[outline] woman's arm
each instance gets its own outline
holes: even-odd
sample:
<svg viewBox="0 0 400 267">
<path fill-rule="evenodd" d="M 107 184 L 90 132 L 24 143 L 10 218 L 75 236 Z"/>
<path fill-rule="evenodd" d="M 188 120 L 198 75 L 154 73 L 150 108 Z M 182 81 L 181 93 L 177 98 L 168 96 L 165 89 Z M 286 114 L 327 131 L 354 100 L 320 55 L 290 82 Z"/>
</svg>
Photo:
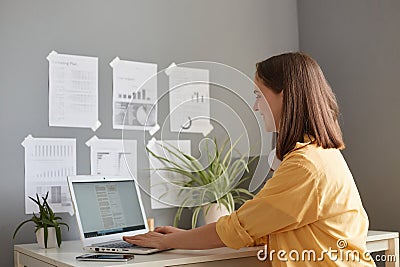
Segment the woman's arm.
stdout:
<svg viewBox="0 0 400 267">
<path fill-rule="evenodd" d="M 201 227 L 190 230 L 184 231 L 173 231 L 169 233 L 164 233 L 161 227 L 159 232 L 151 232 L 144 234 L 133 236 L 127 236 L 123 238 L 126 242 L 145 247 L 152 247 L 160 249 L 168 249 L 172 248 L 181 249 L 208 249 L 221 247 L 225 246 L 219 237 L 216 231 L 216 223 L 212 223 Z"/>
</svg>

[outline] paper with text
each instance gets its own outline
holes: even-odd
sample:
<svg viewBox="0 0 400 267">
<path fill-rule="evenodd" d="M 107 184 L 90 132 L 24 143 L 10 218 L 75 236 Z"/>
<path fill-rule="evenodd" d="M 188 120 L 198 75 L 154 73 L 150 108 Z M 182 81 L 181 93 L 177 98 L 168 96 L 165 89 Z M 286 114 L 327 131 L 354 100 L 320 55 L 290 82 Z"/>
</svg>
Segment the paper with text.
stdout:
<svg viewBox="0 0 400 267">
<path fill-rule="evenodd" d="M 98 58 L 82 56 L 59 54 L 53 51 L 47 58 L 49 62 L 49 126 L 72 127 L 77 127 L 90 128 L 95 131 L 101 124 L 98 120 Z"/>
<path fill-rule="evenodd" d="M 101 184 L 95 186 L 95 190 L 98 203 L 98 211 L 101 217 L 102 222 L 104 229 L 108 230 L 126 226 L 127 223 L 122 206 L 122 203 L 117 185 L 113 183 L 107 184 Z"/>
<path fill-rule="evenodd" d="M 66 138 L 34 138 L 30 135 L 21 143 L 25 148 L 25 214 L 31 214 L 38 211 L 38 207 L 28 196 L 36 198 L 36 193 L 44 197 L 48 191 L 49 193 L 48 201 L 54 212 L 68 212 L 73 215 L 73 209 L 71 203 L 70 195 L 67 182 L 67 176 L 76 175 L 76 139 Z"/>
<path fill-rule="evenodd" d="M 132 174 L 136 179 L 137 175 L 137 140 L 131 140 L 105 139 L 99 139 L 95 136 L 86 143 L 90 147 L 91 163 L 91 175 L 105 175 L 120 176 L 131 177 Z"/>
<path fill-rule="evenodd" d="M 113 69 L 113 129 L 140 130 L 149 130 L 153 128 L 157 125 L 157 109 L 155 104 L 157 103 L 157 64 L 120 60 L 117 56 L 110 64 Z"/>
</svg>

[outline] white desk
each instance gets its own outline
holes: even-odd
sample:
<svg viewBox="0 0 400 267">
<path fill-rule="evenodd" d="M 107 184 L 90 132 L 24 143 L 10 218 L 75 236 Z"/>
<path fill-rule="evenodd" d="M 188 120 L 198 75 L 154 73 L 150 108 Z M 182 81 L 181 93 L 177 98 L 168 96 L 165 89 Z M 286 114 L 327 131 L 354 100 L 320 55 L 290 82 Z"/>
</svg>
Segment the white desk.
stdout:
<svg viewBox="0 0 400 267">
<path fill-rule="evenodd" d="M 385 251 L 385 256 L 390 257 L 395 256 L 395 261 L 386 261 L 385 267 L 399 267 L 399 234 L 400 233 L 396 232 L 374 231 L 370 230 L 367 237 L 367 247 L 368 251 L 372 252 Z"/>
<path fill-rule="evenodd" d="M 245 248 L 238 251 L 227 248 L 222 248 L 207 250 L 199 250 L 195 251 L 189 250 L 172 250 L 150 255 L 135 255 L 135 259 L 127 263 L 122 263 L 84 262 L 79 262 L 75 260 L 76 256 L 85 253 L 82 249 L 80 241 L 64 241 L 60 249 L 56 248 L 52 249 L 40 249 L 36 244 L 14 245 L 14 261 L 15 267 L 49 267 L 53 266 L 64 267 L 92 267 L 96 266 L 103 267 L 109 267 L 122 265 L 132 267 L 145 267 L 175 266 L 184 265 L 185 267 L 216 266 L 235 266 L 239 267 L 248 266 L 269 266 L 266 262 L 262 262 L 257 259 L 257 251 L 264 247 Z M 399 267 L 399 233 L 395 232 L 373 231 L 369 231 L 367 239 L 367 247 L 370 252 L 385 251 L 385 256 L 395 255 L 397 262 L 386 262 L 386 267 Z"/>
<path fill-rule="evenodd" d="M 45 249 L 40 249 L 37 244 L 14 245 L 14 267 L 21 267 L 25 266 L 30 267 L 48 267 L 52 266 L 65 267 L 69 266 L 80 267 L 87 267 L 91 266 L 108 267 L 117 266 L 142 267 L 179 266 L 183 265 L 189 267 L 211 266 L 210 267 L 226 265 L 224 266 L 230 266 L 240 267 L 247 266 L 269 266 L 257 259 L 257 251 L 264 247 L 245 248 L 238 251 L 227 248 L 222 248 L 206 250 L 171 250 L 148 255 L 135 255 L 135 258 L 127 263 L 107 262 L 90 262 L 76 261 L 75 256 L 86 253 L 82 249 L 81 241 L 63 241 L 61 248 Z"/>
</svg>

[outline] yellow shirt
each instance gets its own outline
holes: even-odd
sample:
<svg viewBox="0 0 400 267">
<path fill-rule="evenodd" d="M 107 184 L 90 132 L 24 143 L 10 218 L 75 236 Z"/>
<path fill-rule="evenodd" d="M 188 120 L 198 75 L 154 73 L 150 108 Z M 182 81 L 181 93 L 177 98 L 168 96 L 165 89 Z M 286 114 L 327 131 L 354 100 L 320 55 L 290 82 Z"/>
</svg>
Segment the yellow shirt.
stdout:
<svg viewBox="0 0 400 267">
<path fill-rule="evenodd" d="M 351 173 L 342 155 L 338 149 L 324 149 L 313 144 L 305 143 L 296 143 L 296 150 L 287 154 L 273 176 L 253 199 L 248 201 L 230 215 L 220 218 L 216 225 L 217 233 L 226 246 L 237 249 L 242 247 L 267 244 L 267 256 L 274 266 L 375 266 L 373 259 L 366 254 L 366 238 L 369 224 L 367 215 L 364 209 L 356 186 Z"/>
</svg>

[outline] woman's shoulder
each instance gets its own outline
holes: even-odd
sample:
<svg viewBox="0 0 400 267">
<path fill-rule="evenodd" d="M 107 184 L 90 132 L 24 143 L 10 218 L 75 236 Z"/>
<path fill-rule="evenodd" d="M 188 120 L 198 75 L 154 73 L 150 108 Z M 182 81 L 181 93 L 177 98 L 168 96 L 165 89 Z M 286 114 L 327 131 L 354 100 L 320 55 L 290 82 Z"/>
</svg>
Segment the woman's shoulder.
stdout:
<svg viewBox="0 0 400 267">
<path fill-rule="evenodd" d="M 298 142 L 293 150 L 286 155 L 283 160 L 281 165 L 291 165 L 295 164 L 300 167 L 302 167 L 312 172 L 320 172 L 328 165 L 339 160 L 342 160 L 342 155 L 338 149 L 325 149 L 312 143 L 302 143 Z"/>
<path fill-rule="evenodd" d="M 312 151 L 315 148 L 309 148 L 305 147 L 291 152 L 285 156 L 282 162 L 273 175 L 267 182 L 260 195 L 266 195 L 273 194 L 290 190 L 311 190 L 317 186 L 320 174 L 318 165 L 313 158 Z"/>
</svg>

